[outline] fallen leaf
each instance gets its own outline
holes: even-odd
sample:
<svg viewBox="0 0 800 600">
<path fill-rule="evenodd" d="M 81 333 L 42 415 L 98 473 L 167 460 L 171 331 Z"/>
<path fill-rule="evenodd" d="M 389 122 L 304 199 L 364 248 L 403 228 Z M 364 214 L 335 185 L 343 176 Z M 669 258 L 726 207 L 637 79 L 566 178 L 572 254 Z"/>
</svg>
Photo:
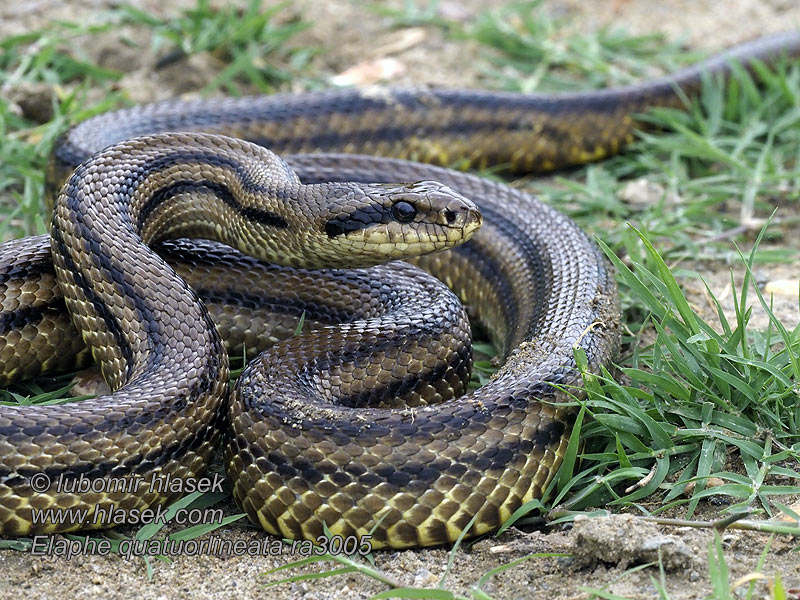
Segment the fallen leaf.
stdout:
<svg viewBox="0 0 800 600">
<path fill-rule="evenodd" d="M 331 78 L 331 84 L 338 86 L 361 86 L 373 84 L 383 81 L 388 81 L 400 77 L 405 71 L 405 67 L 402 62 L 394 58 L 382 58 L 376 60 L 364 62 L 354 66 Z"/>
</svg>

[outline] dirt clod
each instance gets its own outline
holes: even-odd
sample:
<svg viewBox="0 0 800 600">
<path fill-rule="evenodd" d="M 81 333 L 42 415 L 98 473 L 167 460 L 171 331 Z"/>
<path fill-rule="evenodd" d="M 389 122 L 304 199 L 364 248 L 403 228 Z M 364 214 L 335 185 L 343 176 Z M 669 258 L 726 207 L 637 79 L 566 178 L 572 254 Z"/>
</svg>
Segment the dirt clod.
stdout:
<svg viewBox="0 0 800 600">
<path fill-rule="evenodd" d="M 574 524 L 572 550 L 577 563 L 584 567 L 592 567 L 600 563 L 617 566 L 623 570 L 630 566 L 648 563 L 661 563 L 668 572 L 692 567 L 692 551 L 679 537 L 662 533 L 656 525 L 644 521 L 632 515 L 622 514 L 595 518 L 577 517 Z"/>
<path fill-rule="evenodd" d="M 2 90 L 3 96 L 10 101 L 20 115 L 37 123 L 44 123 L 52 119 L 55 94 L 52 86 L 42 83 L 21 82 L 13 86 Z"/>
</svg>

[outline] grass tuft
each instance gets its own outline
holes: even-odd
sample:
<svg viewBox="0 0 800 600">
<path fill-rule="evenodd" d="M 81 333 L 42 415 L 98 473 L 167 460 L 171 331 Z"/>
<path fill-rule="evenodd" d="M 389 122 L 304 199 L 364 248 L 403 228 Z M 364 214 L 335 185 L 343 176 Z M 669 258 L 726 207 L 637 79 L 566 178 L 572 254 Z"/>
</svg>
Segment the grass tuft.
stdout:
<svg viewBox="0 0 800 600">
<path fill-rule="evenodd" d="M 620 370 L 624 377 L 615 379 L 606 369 L 600 375 L 583 374 L 588 398 L 580 404 L 591 418 L 579 431 L 585 442 L 582 466 L 562 471 L 554 503 L 564 502 L 572 510 L 604 505 L 632 507 L 653 515 L 684 505 L 689 519 L 702 498 L 728 498 L 727 513 L 761 513 L 772 517 L 778 509 L 773 498 L 800 493 L 800 472 L 795 468 L 800 460 L 800 399 L 794 386 L 800 375 L 800 325 L 791 332 L 782 327 L 763 300 L 772 325 L 766 332 L 748 330 L 750 315 L 746 296 L 753 279 L 747 276 L 741 289 L 733 288 L 738 299 L 735 323 L 728 320 L 718 304 L 717 322 L 708 322 L 692 308 L 667 265 L 644 233 L 633 229 L 646 248 L 643 262 L 635 261 L 630 269 L 604 243 L 600 243 L 618 270 L 623 291 L 643 307 L 647 314 L 642 325 L 651 324 L 656 336 L 648 346 L 634 340 L 633 351 Z M 761 236 L 751 252 L 742 262 L 749 274 Z M 717 486 L 704 487 L 713 477 Z M 647 498 L 649 509 L 639 502 Z"/>
<path fill-rule="evenodd" d="M 228 6 L 218 10 L 211 8 L 207 0 L 197 0 L 197 5 L 171 18 L 161 18 L 127 4 L 101 13 L 89 23 L 54 22 L 39 30 L 0 40 L 0 146 L 0 241 L 47 231 L 44 213 L 44 175 L 51 150 L 58 136 L 70 126 L 91 116 L 124 106 L 126 97 L 112 86 L 124 75 L 118 71 L 102 67 L 82 49 L 82 41 L 108 32 L 123 25 L 142 29 L 150 36 L 152 53 L 161 55 L 157 68 L 194 54 L 207 53 L 223 66 L 201 92 L 221 91 L 233 95 L 241 95 L 243 91 L 269 93 L 303 74 L 316 49 L 294 45 L 292 38 L 310 24 L 288 13 L 286 2 L 262 10 L 260 0 L 249 0 L 244 8 Z"/>
<path fill-rule="evenodd" d="M 486 55 L 490 66 L 485 69 L 486 75 L 494 85 L 510 91 L 530 92 L 537 91 L 573 91 L 627 84 L 655 74 L 672 71 L 697 59 L 697 55 L 687 51 L 678 43 L 669 41 L 659 34 L 633 36 L 620 28 L 602 28 L 586 33 L 576 31 L 574 21 L 553 16 L 541 0 L 514 3 L 482 13 L 471 27 L 466 29 L 466 36 L 494 50 Z"/>
<path fill-rule="evenodd" d="M 737 256 L 728 242 L 737 236 L 758 231 L 775 208 L 785 206 L 768 233 L 773 242 L 800 222 L 791 209 L 800 199 L 800 92 L 800 66 L 780 64 L 774 69 L 759 68 L 755 77 L 739 69 L 727 86 L 717 80 L 705 80 L 699 99 L 689 104 L 687 110 L 655 109 L 640 118 L 652 129 L 639 134 L 639 141 L 621 156 L 579 170 L 569 178 L 556 178 L 554 183 L 533 184 L 547 201 L 565 210 L 585 228 L 597 231 L 618 252 L 627 252 L 633 259 L 642 255 L 643 246 L 625 225 L 626 219 L 645 229 L 669 260 L 704 259 L 736 262 Z M 758 261 L 791 261 L 797 251 L 775 246 L 758 254 Z"/>
<path fill-rule="evenodd" d="M 296 34 L 308 28 L 310 24 L 297 17 L 286 17 L 285 12 L 290 3 L 282 2 L 263 10 L 261 0 L 249 0 L 242 9 L 233 4 L 217 9 L 212 8 L 207 0 L 197 0 L 196 7 L 183 11 L 177 18 L 162 18 L 129 5 L 123 5 L 120 9 L 126 21 L 149 28 L 152 32 L 152 50 L 160 57 L 157 68 L 194 54 L 209 53 L 225 67 L 204 87 L 203 92 L 218 90 L 237 96 L 242 94 L 242 84 L 261 93 L 272 93 L 280 85 L 290 81 L 304 69 L 316 50 L 309 47 L 293 47 L 288 44 Z"/>
</svg>

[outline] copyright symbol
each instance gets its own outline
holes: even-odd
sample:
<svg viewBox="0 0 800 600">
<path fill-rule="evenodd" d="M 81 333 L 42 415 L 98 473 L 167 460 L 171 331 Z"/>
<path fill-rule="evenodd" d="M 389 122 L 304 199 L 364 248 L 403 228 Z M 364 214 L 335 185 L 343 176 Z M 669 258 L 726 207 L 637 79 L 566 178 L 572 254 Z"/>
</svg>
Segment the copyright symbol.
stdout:
<svg viewBox="0 0 800 600">
<path fill-rule="evenodd" d="M 39 492 L 39 493 L 47 491 L 50 487 L 51 481 L 48 475 L 44 473 L 38 473 L 31 477 L 30 486 L 34 492 Z"/>
</svg>

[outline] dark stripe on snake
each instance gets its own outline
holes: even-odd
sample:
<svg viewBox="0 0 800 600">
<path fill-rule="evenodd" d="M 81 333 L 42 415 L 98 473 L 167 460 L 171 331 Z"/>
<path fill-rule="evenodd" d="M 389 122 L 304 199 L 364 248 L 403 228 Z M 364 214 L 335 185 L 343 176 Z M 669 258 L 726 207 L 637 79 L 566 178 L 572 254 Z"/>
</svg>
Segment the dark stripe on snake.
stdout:
<svg viewBox="0 0 800 600">
<path fill-rule="evenodd" d="M 65 270 L 70 272 L 75 285 L 79 287 L 84 294 L 87 301 L 91 303 L 97 316 L 105 323 L 106 328 L 112 335 L 127 366 L 126 374 L 128 378 L 133 365 L 133 353 L 129 343 L 124 334 L 121 325 L 108 306 L 99 299 L 93 288 L 86 280 L 80 267 L 76 265 L 58 230 L 51 232 L 52 238 L 58 249 L 59 254 L 63 258 Z M 80 224 L 85 230 L 85 224 Z"/>
<path fill-rule="evenodd" d="M 117 459 L 110 459 L 102 462 L 52 466 L 42 469 L 35 467 L 22 467 L 14 471 L 0 467 L 0 482 L 10 486 L 19 486 L 38 473 L 45 473 L 54 483 L 61 477 L 66 479 L 84 476 L 92 479 L 112 476 L 117 477 L 134 474 L 146 473 L 173 460 L 177 460 L 188 452 L 196 449 L 206 442 L 220 435 L 219 427 L 223 425 L 224 415 L 219 416 L 213 426 L 200 428 L 196 433 L 164 447 L 160 447 L 147 454 L 134 456 L 134 460 L 121 462 Z M 0 428 L 0 435 L 10 435 L 12 431 L 5 432 Z M 76 431 L 76 437 L 83 432 Z"/>
<path fill-rule="evenodd" d="M 147 454 L 136 455 L 131 459 L 121 462 L 115 458 L 100 462 L 52 466 L 42 469 L 35 467 L 22 467 L 14 471 L 0 467 L 0 482 L 10 486 L 23 485 L 27 479 L 38 473 L 43 472 L 48 475 L 51 481 L 57 481 L 59 477 L 70 478 L 82 475 L 89 478 L 114 477 L 146 473 L 181 457 L 190 451 L 196 450 L 206 442 L 221 435 L 227 420 L 226 411 L 219 411 L 208 425 L 198 428 L 195 433 L 166 446 L 160 446 Z M 187 405 L 194 403 L 214 386 L 219 370 L 218 354 L 211 354 L 209 358 L 205 376 L 196 381 L 192 387 L 170 407 L 170 414 L 178 414 L 184 410 Z M 134 436 L 143 430 L 153 426 L 153 423 L 143 424 L 129 418 L 123 419 L 116 417 L 102 421 L 92 426 L 74 426 L 69 429 L 76 437 L 89 434 L 91 429 L 100 432 L 115 430 L 123 430 L 128 434 Z M 0 436 L 12 436 L 20 430 L 13 426 L 6 429 L 0 428 Z M 60 435 L 58 428 L 51 428 L 50 434 Z"/>
<path fill-rule="evenodd" d="M 469 242 L 453 249 L 450 252 L 464 256 L 467 261 L 474 266 L 482 279 L 494 282 L 497 297 L 506 311 L 505 315 L 509 323 L 518 323 L 519 312 L 517 304 L 508 300 L 513 299 L 514 287 L 506 278 L 498 275 L 504 272 L 499 264 L 492 255 L 484 251 L 477 243 Z"/>
<path fill-rule="evenodd" d="M 557 144 L 571 139 L 569 132 L 561 128 L 548 126 L 534 121 L 520 119 L 509 122 L 500 120 L 477 123 L 453 123 L 442 126 L 423 126 L 416 124 L 409 126 L 389 126 L 344 132 L 329 131 L 305 137 L 296 136 L 290 137 L 271 137 L 248 136 L 247 140 L 265 147 L 311 147 L 324 149 L 333 148 L 340 148 L 349 144 L 363 145 L 378 138 L 382 143 L 391 142 L 400 142 L 414 135 L 426 139 L 454 137 L 479 136 L 486 132 L 493 133 L 500 129 L 510 133 L 519 132 L 530 133 L 535 132 L 551 139 Z M 585 149 L 594 149 L 595 140 L 586 138 Z"/>
<path fill-rule="evenodd" d="M 378 386 L 358 394 L 353 394 L 336 398 L 339 404 L 352 408 L 364 408 L 394 398 L 402 398 L 414 390 L 420 381 L 440 381 L 448 371 L 464 373 L 471 364 L 472 354 L 472 347 L 467 347 L 458 352 L 453 354 L 449 363 L 442 363 L 431 369 L 426 369 L 417 374 L 409 374 L 382 386 Z M 314 368 L 330 369 L 330 365 L 325 366 L 318 363 Z M 360 354 L 364 350 L 360 348 L 355 353 Z"/>
<path fill-rule="evenodd" d="M 50 315 L 53 319 L 65 314 L 66 308 L 62 298 L 57 298 L 41 304 L 31 305 L 25 306 L 15 311 L 6 313 L 0 313 L 0 335 L 4 335 L 14 330 L 20 330 L 30 324 L 40 323 L 44 317 Z"/>
<path fill-rule="evenodd" d="M 384 385 L 378 385 L 361 393 L 337 397 L 335 401 L 337 405 L 353 408 L 364 408 L 374 406 L 389 399 L 402 397 L 412 391 L 419 381 L 438 381 L 448 372 L 463 373 L 471 363 L 472 353 L 471 347 L 465 347 L 454 353 L 449 362 L 436 365 L 433 369 L 424 369 L 416 374 L 410 374 Z M 292 422 L 301 430 L 328 430 L 333 423 L 344 432 L 344 438 L 354 442 L 365 441 L 365 445 L 374 444 L 376 437 L 388 434 L 388 430 L 381 427 L 372 427 L 364 428 L 350 421 L 349 417 L 336 418 L 333 412 L 326 413 L 324 421 L 309 419 L 297 421 L 296 416 L 285 412 L 278 403 L 262 402 L 259 397 L 242 399 L 248 408 L 259 412 L 263 418 L 285 423 Z M 405 329 L 399 329 L 381 339 L 373 346 L 355 346 L 348 348 L 308 365 L 300 377 L 303 381 L 312 382 L 316 379 L 314 373 L 335 370 L 343 365 L 356 362 L 357 358 L 364 355 L 367 348 L 374 348 L 377 353 L 402 345 L 402 340 L 410 336 L 423 347 L 428 339 L 437 339 L 440 332 L 432 331 L 425 335 L 419 332 L 419 328 L 413 326 Z M 259 450 L 254 444 L 252 451 L 256 454 Z M 380 408 L 379 411 L 392 410 Z"/>
<path fill-rule="evenodd" d="M 395 220 L 391 215 L 390 211 L 384 210 L 379 206 L 370 204 L 363 204 L 358 206 L 354 209 L 326 222 L 325 229 L 326 234 L 332 238 L 342 234 L 351 232 L 367 228 L 375 224 L 381 223 L 385 224 Z"/>
<path fill-rule="evenodd" d="M 131 184 L 133 188 L 150 176 L 166 170 L 177 165 L 186 165 L 190 164 L 223 166 L 233 172 L 239 186 L 248 194 L 276 193 L 275 191 L 264 187 L 253 181 L 249 172 L 236 160 L 224 155 L 194 150 L 175 149 L 162 156 L 152 157 L 138 169 L 132 169 L 131 176 L 133 180 Z M 137 216 L 133 215 L 135 221 L 140 222 Z"/>
<path fill-rule="evenodd" d="M 259 294 L 248 294 L 244 292 L 231 289 L 217 290 L 198 288 L 193 288 L 204 303 L 218 304 L 264 310 L 274 314 L 297 316 L 305 315 L 306 320 L 328 323 L 345 323 L 350 322 L 360 317 L 358 313 L 339 307 L 309 300 L 276 296 L 266 296 Z"/>
<path fill-rule="evenodd" d="M 620 94 L 638 91 L 636 85 L 624 90 L 616 89 L 614 95 L 605 94 L 603 90 L 575 94 L 566 103 L 564 96 L 555 101 L 546 96 L 526 97 L 511 93 L 507 94 L 474 90 L 464 91 L 406 89 L 383 90 L 383 95 L 367 96 L 363 91 L 355 90 L 320 93 L 298 101 L 294 96 L 290 105 L 286 101 L 289 95 L 275 95 L 252 110 L 262 122 L 277 122 L 310 116 L 362 113 L 372 110 L 383 112 L 394 109 L 402 109 L 411 113 L 418 112 L 430 113 L 440 108 L 444 110 L 456 108 L 475 110 L 484 110 L 489 118 L 497 116 L 498 97 L 502 97 L 502 104 L 512 110 L 551 115 L 585 111 L 589 106 L 593 111 L 613 113 L 619 110 Z M 446 132 L 474 130 L 475 120 L 449 122 L 430 131 Z M 506 126 L 507 122 L 495 118 L 491 121 L 481 121 L 488 126 Z M 674 80 L 670 80 L 670 86 L 656 93 L 674 95 Z M 237 109 L 233 106 L 231 118 L 235 122 Z M 373 132 L 386 131 L 374 128 Z M 351 132 L 357 135 L 363 132 Z"/>
<path fill-rule="evenodd" d="M 0 285 L 6 285 L 8 282 L 18 280 L 28 280 L 36 278 L 42 275 L 54 275 L 52 262 L 44 260 L 42 261 L 35 261 L 31 264 L 27 264 L 22 268 L 16 268 L 5 271 L 0 271 Z"/>
<path fill-rule="evenodd" d="M 461 479 L 469 468 L 483 473 L 505 469 L 515 458 L 528 455 L 535 449 L 549 448 L 560 443 L 567 426 L 563 421 L 551 421 L 538 429 L 533 440 L 521 440 L 515 444 L 501 444 L 496 447 L 491 447 L 473 456 L 463 455 L 461 463 L 454 463 L 448 459 L 435 460 L 425 464 L 412 460 L 406 463 L 400 469 L 388 464 L 380 465 L 369 472 L 362 465 L 354 463 L 342 468 L 334 464 L 321 463 L 315 466 L 312 462 L 301 456 L 290 459 L 278 453 L 261 454 L 253 452 L 251 459 L 265 458 L 272 463 L 277 474 L 287 480 L 297 475 L 312 485 L 318 483 L 326 477 L 341 479 L 333 482 L 343 487 L 352 482 L 357 482 L 370 490 L 383 483 L 388 483 L 399 489 L 413 490 L 415 486 L 422 485 L 425 490 L 442 475 Z M 258 447 L 254 445 L 250 447 L 251 452 Z"/>
<path fill-rule="evenodd" d="M 244 218 L 271 227 L 283 229 L 288 228 L 288 223 L 281 216 L 269 211 L 243 205 L 238 202 L 227 186 L 220 183 L 209 181 L 191 181 L 185 180 L 176 182 L 156 190 L 139 212 L 137 223 L 139 230 L 143 230 L 144 225 L 152 214 L 159 206 L 177 195 L 208 191 L 212 193 L 221 201 Z"/>
<path fill-rule="evenodd" d="M 522 230 L 517 223 L 507 218 L 500 212 L 481 205 L 481 209 L 486 216 L 487 221 L 492 220 L 504 234 L 517 241 L 517 250 L 523 254 L 526 263 L 532 274 L 530 279 L 531 291 L 531 297 L 539 299 L 532 307 L 533 315 L 530 321 L 533 327 L 537 325 L 541 314 L 549 301 L 551 290 L 547 284 L 548 274 L 552 273 L 552 266 L 542 261 L 549 256 L 536 247 L 536 242 Z M 483 275 L 497 278 L 496 273 L 504 271 L 500 270 L 492 272 L 488 269 L 499 269 L 499 265 L 492 264 L 489 252 L 477 262 Z M 510 323 L 519 323 L 519 305 L 515 302 L 506 302 Z M 506 280 L 498 281 L 503 298 L 511 298 L 513 286 Z M 468 242 L 464 251 L 468 253 L 474 244 Z M 454 248 L 457 253 L 461 247 Z"/>
</svg>

